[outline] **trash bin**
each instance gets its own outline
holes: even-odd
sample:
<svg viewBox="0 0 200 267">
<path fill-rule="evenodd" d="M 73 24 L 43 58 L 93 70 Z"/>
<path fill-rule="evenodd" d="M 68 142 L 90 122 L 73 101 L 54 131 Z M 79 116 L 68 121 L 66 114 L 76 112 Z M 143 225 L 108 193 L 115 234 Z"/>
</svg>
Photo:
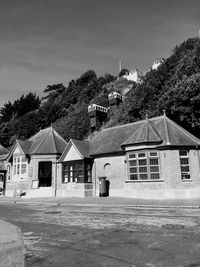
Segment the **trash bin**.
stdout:
<svg viewBox="0 0 200 267">
<path fill-rule="evenodd" d="M 106 197 L 107 195 L 106 179 L 106 177 L 99 177 L 99 197 Z"/>
</svg>

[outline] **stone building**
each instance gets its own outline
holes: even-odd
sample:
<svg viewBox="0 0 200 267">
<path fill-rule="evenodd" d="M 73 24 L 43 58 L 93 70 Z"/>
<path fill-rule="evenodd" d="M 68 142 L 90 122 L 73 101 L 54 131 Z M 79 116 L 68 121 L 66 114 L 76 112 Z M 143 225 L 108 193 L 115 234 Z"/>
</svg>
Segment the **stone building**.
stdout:
<svg viewBox="0 0 200 267">
<path fill-rule="evenodd" d="M 7 169 L 6 190 L 5 196 L 22 196 L 24 195 L 28 197 L 53 196 L 55 195 L 55 186 L 57 170 L 56 162 L 60 157 L 66 146 L 67 142 L 51 127 L 39 131 L 39 132 L 28 140 L 23 141 L 21 140 L 16 140 L 11 149 L 4 162 Z"/>
<path fill-rule="evenodd" d="M 99 177 L 106 176 L 110 184 L 109 195 L 114 196 L 157 199 L 172 198 L 191 198 L 200 196 L 200 140 L 188 132 L 171 120 L 165 115 L 132 123 L 106 129 L 98 132 L 89 142 L 82 141 L 71 140 L 59 161 L 60 161 L 62 171 L 58 177 L 58 191 L 64 196 L 73 195 L 80 196 L 99 195 Z M 84 173 L 91 172 L 88 178 L 82 179 Z"/>
</svg>

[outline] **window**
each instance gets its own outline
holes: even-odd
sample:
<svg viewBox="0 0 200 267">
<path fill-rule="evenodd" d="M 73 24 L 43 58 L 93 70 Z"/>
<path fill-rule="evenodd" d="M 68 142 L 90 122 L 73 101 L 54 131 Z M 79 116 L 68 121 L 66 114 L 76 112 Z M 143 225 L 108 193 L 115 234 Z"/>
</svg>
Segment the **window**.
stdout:
<svg viewBox="0 0 200 267">
<path fill-rule="evenodd" d="M 7 180 L 10 180 L 11 178 L 11 166 L 9 165 L 7 165 Z"/>
<path fill-rule="evenodd" d="M 13 158 L 13 174 L 15 178 L 19 178 L 21 179 L 25 178 L 27 171 L 27 161 L 25 156 L 17 156 Z"/>
<path fill-rule="evenodd" d="M 160 179 L 159 162 L 159 157 L 158 152 L 152 152 L 146 152 L 132 153 L 128 155 L 129 180 L 153 180 Z"/>
<path fill-rule="evenodd" d="M 76 183 L 90 182 L 92 181 L 91 170 L 91 164 L 83 161 L 79 161 L 75 162 L 63 163 L 63 183 L 67 183 L 71 182 Z"/>
<path fill-rule="evenodd" d="M 189 162 L 189 158 L 188 151 L 186 150 L 180 150 L 179 152 L 180 162 L 181 174 L 181 178 L 182 180 L 189 179 L 190 179 L 190 175 Z"/>
</svg>

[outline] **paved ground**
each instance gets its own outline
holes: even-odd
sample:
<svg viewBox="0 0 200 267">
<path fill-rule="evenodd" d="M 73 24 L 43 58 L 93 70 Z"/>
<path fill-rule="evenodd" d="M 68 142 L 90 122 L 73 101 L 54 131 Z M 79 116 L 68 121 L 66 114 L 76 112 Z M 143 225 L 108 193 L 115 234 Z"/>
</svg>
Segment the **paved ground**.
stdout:
<svg viewBox="0 0 200 267">
<path fill-rule="evenodd" d="M 0 266 L 3 267 L 24 267 L 24 248 L 21 231 L 20 231 L 18 227 L 15 226 L 1 220 L 0 221 Z"/>
<path fill-rule="evenodd" d="M 139 266 L 177 267 L 181 266 L 190 267 L 200 266 L 200 210 L 196 202 L 189 208 L 182 208 L 178 207 L 168 208 L 152 208 L 148 207 L 138 208 L 127 202 L 119 201 L 116 198 L 114 202 L 106 198 L 93 201 L 89 200 L 81 199 L 62 204 L 60 200 L 56 204 L 52 203 L 47 204 L 47 199 L 41 203 L 28 203 L 23 200 L 15 203 L 13 201 L 7 202 L 0 201 L 0 218 L 18 226 L 22 229 L 25 248 L 25 257 L 26 266 L 67 266 L 71 267 L 84 266 L 95 266 L 104 267 L 111 266 L 115 267 L 132 266 Z"/>
<path fill-rule="evenodd" d="M 199 208 L 200 206 L 200 198 L 190 199 L 175 199 L 177 200 L 171 199 L 160 200 L 138 199 L 129 198 L 115 197 L 94 197 L 82 198 L 70 197 L 68 198 L 54 197 L 32 198 L 32 199 L 24 197 L 20 198 L 14 198 L 0 196 L 0 203 L 3 202 L 16 203 L 14 202 L 21 203 L 53 203 L 57 204 L 76 205 L 83 205 L 81 204 L 88 205 L 116 205 L 120 206 L 127 205 L 135 206 L 160 207 L 188 207 Z"/>
</svg>

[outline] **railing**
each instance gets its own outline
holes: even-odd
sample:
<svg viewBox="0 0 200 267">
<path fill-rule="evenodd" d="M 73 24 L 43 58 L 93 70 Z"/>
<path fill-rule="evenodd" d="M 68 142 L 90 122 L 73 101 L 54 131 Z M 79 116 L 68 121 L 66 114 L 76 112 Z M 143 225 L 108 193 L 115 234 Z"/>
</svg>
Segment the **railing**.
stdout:
<svg viewBox="0 0 200 267">
<path fill-rule="evenodd" d="M 117 98 L 122 100 L 122 95 L 116 92 L 113 92 L 108 95 L 108 99 L 110 100 L 114 98 Z"/>
<path fill-rule="evenodd" d="M 88 112 L 96 110 L 106 113 L 108 112 L 108 108 L 106 108 L 102 106 L 94 104 L 92 104 L 88 106 Z"/>
</svg>

